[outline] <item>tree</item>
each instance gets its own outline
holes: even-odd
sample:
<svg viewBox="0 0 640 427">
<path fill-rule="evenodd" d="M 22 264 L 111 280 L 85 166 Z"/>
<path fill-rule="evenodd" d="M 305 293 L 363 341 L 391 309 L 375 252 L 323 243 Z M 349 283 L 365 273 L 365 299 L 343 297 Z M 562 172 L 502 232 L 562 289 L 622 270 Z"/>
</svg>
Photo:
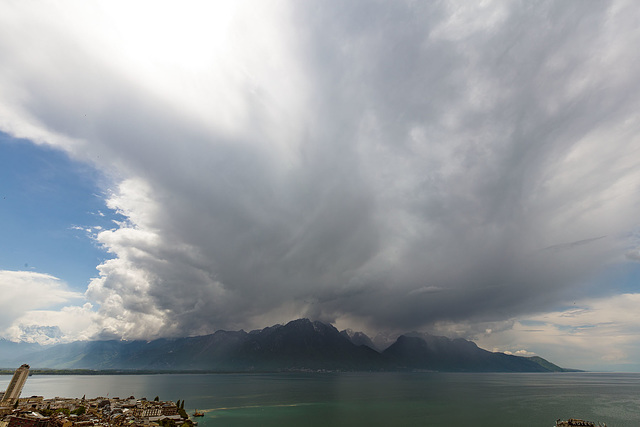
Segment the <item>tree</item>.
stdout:
<svg viewBox="0 0 640 427">
<path fill-rule="evenodd" d="M 183 419 L 187 419 L 189 418 L 187 413 L 185 412 L 187 411 L 182 408 L 180 408 L 178 409 L 178 413 Z"/>
<path fill-rule="evenodd" d="M 154 399 L 155 402 L 158 402 L 159 400 L 159 396 L 156 396 Z"/>
<path fill-rule="evenodd" d="M 84 414 L 86 410 L 84 406 L 79 406 L 78 408 L 73 411 L 71 411 L 71 414 L 79 415 L 83 415 Z"/>
</svg>

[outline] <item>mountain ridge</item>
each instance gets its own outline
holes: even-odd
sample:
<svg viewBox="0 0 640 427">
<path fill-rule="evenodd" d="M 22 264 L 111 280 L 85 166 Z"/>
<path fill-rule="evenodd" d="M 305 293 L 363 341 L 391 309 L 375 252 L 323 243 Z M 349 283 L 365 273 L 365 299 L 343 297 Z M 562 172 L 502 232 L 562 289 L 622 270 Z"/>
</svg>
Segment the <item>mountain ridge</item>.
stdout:
<svg viewBox="0 0 640 427">
<path fill-rule="evenodd" d="M 178 371 L 182 370 L 233 372 L 297 371 L 303 370 L 380 371 L 415 370 L 477 372 L 561 372 L 566 370 L 538 356 L 531 358 L 492 352 L 479 348 L 475 343 L 462 339 L 452 339 L 413 332 L 401 336 L 382 352 L 376 349 L 371 339 L 362 332 L 338 331 L 334 326 L 307 319 L 297 319 L 282 325 L 276 325 L 248 332 L 220 330 L 208 335 L 182 338 L 163 338 L 150 341 L 133 340 L 82 341 L 45 347 L 8 356 L 0 347 L 0 366 L 28 363 L 34 368 L 54 369 L 135 370 Z M 5 348 L 17 347 L 6 343 Z M 25 350 L 35 349 L 26 345 Z"/>
</svg>

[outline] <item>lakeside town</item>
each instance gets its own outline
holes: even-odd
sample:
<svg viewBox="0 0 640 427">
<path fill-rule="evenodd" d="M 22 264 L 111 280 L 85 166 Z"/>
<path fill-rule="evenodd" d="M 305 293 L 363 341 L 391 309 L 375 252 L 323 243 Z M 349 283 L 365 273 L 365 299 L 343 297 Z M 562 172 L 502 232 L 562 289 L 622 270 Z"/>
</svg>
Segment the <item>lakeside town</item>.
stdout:
<svg viewBox="0 0 640 427">
<path fill-rule="evenodd" d="M 24 364 L 16 370 L 6 390 L 0 393 L 0 427 L 61 427 L 84 426 L 179 426 L 190 427 L 198 424 L 192 421 L 184 409 L 184 401 L 162 401 L 157 397 L 150 401 L 145 398 L 137 399 L 133 396 L 125 397 L 111 397 L 79 398 L 57 397 L 46 399 L 42 396 L 21 397 L 20 394 L 29 375 L 29 365 Z"/>
</svg>

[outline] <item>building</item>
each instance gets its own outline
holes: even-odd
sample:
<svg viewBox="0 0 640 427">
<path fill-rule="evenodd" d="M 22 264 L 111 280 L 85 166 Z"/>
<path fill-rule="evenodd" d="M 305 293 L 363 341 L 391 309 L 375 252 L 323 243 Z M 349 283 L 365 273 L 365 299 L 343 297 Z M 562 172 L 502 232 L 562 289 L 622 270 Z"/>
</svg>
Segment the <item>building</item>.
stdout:
<svg viewBox="0 0 640 427">
<path fill-rule="evenodd" d="M 0 406 L 14 405 L 17 402 L 20 395 L 23 387 L 26 381 L 29 374 L 29 370 L 30 366 L 26 364 L 22 364 L 15 372 L 12 379 L 9 384 L 0 403 Z"/>
<path fill-rule="evenodd" d="M 49 427 L 49 418 L 41 417 L 33 417 L 15 416 L 11 416 L 8 423 L 7 427 Z"/>
<path fill-rule="evenodd" d="M 161 407 L 162 411 L 162 415 L 169 416 L 179 415 L 178 414 L 178 409 L 176 405 L 172 402 L 164 403 Z"/>
<path fill-rule="evenodd" d="M 145 407 L 137 407 L 133 409 L 132 413 L 135 417 L 139 418 L 160 417 L 162 414 L 162 409 L 158 407 L 150 406 Z"/>
</svg>

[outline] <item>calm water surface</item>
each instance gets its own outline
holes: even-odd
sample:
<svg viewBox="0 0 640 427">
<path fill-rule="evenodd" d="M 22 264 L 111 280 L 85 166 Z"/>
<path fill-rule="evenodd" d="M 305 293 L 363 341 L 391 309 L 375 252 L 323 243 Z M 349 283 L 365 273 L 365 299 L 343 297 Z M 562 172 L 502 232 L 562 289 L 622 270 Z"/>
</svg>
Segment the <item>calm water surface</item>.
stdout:
<svg viewBox="0 0 640 427">
<path fill-rule="evenodd" d="M 581 373 L 527 374 L 417 373 L 343 373 L 339 374 L 246 374 L 70 376 L 31 376 L 24 387 L 23 396 L 32 395 L 74 397 L 95 396 L 126 397 L 131 395 L 153 399 L 157 394 L 163 400 L 186 400 L 185 408 L 191 413 L 196 409 L 205 412 L 205 417 L 197 419 L 200 426 L 430 426 L 552 427 L 556 419 L 573 417 L 606 422 L 609 427 L 640 427 L 640 374 Z M 0 390 L 5 389 L 10 376 L 0 376 Z"/>
</svg>

